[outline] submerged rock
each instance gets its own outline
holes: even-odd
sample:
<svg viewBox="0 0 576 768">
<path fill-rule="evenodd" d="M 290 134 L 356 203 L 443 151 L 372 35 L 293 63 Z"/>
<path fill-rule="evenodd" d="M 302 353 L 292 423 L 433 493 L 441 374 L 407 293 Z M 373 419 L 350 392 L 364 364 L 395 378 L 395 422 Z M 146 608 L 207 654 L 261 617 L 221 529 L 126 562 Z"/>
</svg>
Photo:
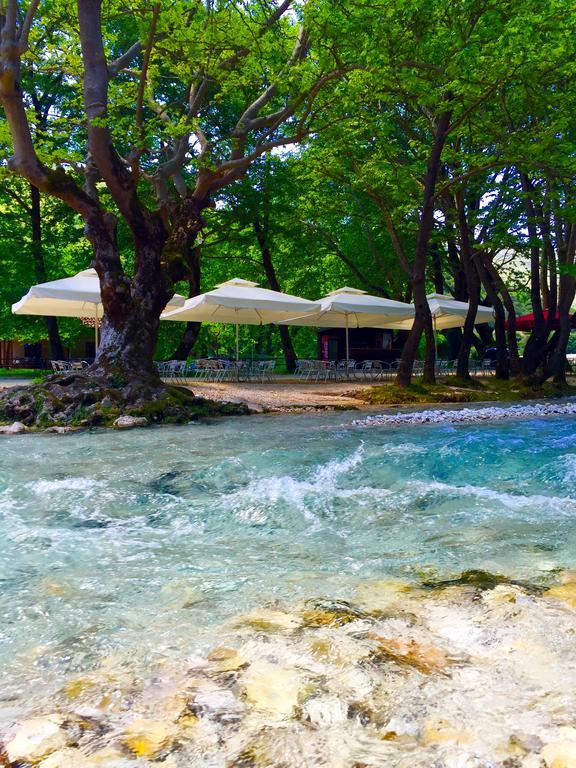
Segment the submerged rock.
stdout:
<svg viewBox="0 0 576 768">
<path fill-rule="evenodd" d="M 239 701 L 231 690 L 207 686 L 198 690 L 195 695 L 193 700 L 189 706 L 191 712 L 199 717 L 206 718 L 210 718 L 225 723 L 238 721 L 246 708 L 243 702 Z"/>
<path fill-rule="evenodd" d="M 349 707 L 347 703 L 336 696 L 325 695 L 327 696 L 313 696 L 305 701 L 301 708 L 301 719 L 316 726 L 323 727 L 328 727 L 341 724 L 347 720 Z"/>
<path fill-rule="evenodd" d="M 234 649 L 223 647 L 213 649 L 207 657 L 209 661 L 213 663 L 215 671 L 220 673 L 236 671 L 244 667 L 248 666 L 249 662 Z"/>
<path fill-rule="evenodd" d="M 576 741 L 564 739 L 564 740 L 555 741 L 548 744 L 542 749 L 541 755 L 544 761 L 546 768 L 576 768 Z"/>
<path fill-rule="evenodd" d="M 511 585 L 516 586 L 531 594 L 542 594 L 543 588 L 537 585 L 508 578 L 499 574 L 495 574 L 481 570 L 468 570 L 463 572 L 460 576 L 450 579 L 435 581 L 425 581 L 422 585 L 423 589 L 433 590 L 444 589 L 457 586 L 468 586 L 476 589 L 480 591 L 491 590 L 500 585 Z"/>
<path fill-rule="evenodd" d="M 560 578 L 560 583 L 554 585 L 546 592 L 546 596 L 555 598 L 564 601 L 571 607 L 576 609 L 576 575 L 572 572 L 564 572 Z"/>
<path fill-rule="evenodd" d="M 137 756 L 152 759 L 159 757 L 171 744 L 174 734 L 172 730 L 163 722 L 145 718 L 141 718 L 134 721 L 125 729 L 122 740 L 125 745 Z"/>
<path fill-rule="evenodd" d="M 304 626 L 314 627 L 329 626 L 341 626 L 356 620 L 369 618 L 366 613 L 349 603 L 345 601 L 315 599 L 306 601 L 305 605 L 306 607 L 302 614 L 302 622 Z"/>
<path fill-rule="evenodd" d="M 262 608 L 240 616 L 233 622 L 237 625 L 244 625 L 258 630 L 271 631 L 279 631 L 294 630 L 301 626 L 301 619 L 293 614 L 278 610 Z"/>
<path fill-rule="evenodd" d="M 54 714 L 41 717 L 30 718 L 19 725 L 4 748 L 10 763 L 37 763 L 43 758 L 58 750 L 68 746 L 68 737 L 63 727 L 63 717 Z"/>
<path fill-rule="evenodd" d="M 388 579 L 373 582 L 363 583 L 358 587 L 356 597 L 361 606 L 368 612 L 377 612 L 386 611 L 401 604 L 410 594 L 418 596 L 413 584 L 397 579 Z"/>
<path fill-rule="evenodd" d="M 302 690 L 302 681 L 300 675 L 293 669 L 285 668 L 272 664 L 261 662 L 250 667 L 242 679 L 241 684 L 247 700 L 254 708 L 285 717 L 293 716 Z"/>
<path fill-rule="evenodd" d="M 377 643 L 375 657 L 380 655 L 389 660 L 412 667 L 426 674 L 443 671 L 453 662 L 446 652 L 435 646 L 412 639 L 407 640 L 403 639 L 389 638 L 372 633 L 368 636 Z"/>
</svg>

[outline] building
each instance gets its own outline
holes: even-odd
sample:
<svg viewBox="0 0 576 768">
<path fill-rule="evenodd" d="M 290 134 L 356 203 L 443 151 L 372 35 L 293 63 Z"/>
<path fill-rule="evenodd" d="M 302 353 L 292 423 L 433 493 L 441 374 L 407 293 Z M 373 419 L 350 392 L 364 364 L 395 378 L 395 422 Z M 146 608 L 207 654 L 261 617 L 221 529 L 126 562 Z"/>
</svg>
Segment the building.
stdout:
<svg viewBox="0 0 576 768">
<path fill-rule="evenodd" d="M 371 328 L 350 328 L 349 333 L 349 358 L 358 362 L 366 360 L 378 360 L 386 362 L 392 362 L 399 358 L 402 350 L 401 346 L 391 330 Z M 346 331 L 342 328 L 326 328 L 318 331 L 318 358 L 325 361 L 346 359 Z"/>
<path fill-rule="evenodd" d="M 0 340 L 0 368 L 35 368 L 42 369 L 50 367 L 50 353 L 48 340 L 44 339 L 33 343 L 27 343 L 13 339 L 11 340 Z M 86 335 L 74 340 L 69 347 L 64 347 L 66 359 L 93 360 L 95 356 L 95 343 L 93 333 L 87 330 Z"/>
</svg>

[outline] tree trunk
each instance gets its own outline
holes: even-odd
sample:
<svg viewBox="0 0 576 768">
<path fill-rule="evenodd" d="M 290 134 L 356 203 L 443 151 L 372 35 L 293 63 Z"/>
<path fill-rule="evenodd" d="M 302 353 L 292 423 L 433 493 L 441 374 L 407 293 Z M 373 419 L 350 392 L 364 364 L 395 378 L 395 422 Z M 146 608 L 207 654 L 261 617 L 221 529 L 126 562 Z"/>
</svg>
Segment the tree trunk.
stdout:
<svg viewBox="0 0 576 768">
<path fill-rule="evenodd" d="M 185 361 L 195 345 L 199 335 L 202 323 L 198 322 L 192 322 L 190 321 L 186 323 L 184 332 L 179 344 L 171 355 L 170 359 Z M 189 260 L 191 270 L 188 282 L 189 286 L 188 299 L 200 294 L 201 281 L 200 249 L 195 249 Z"/>
<path fill-rule="evenodd" d="M 543 364 L 548 336 L 548 328 L 543 311 L 540 278 L 540 250 L 536 222 L 537 218 L 534 200 L 534 187 L 527 174 L 521 172 L 520 176 L 522 185 L 524 206 L 527 219 L 527 229 L 530 241 L 530 292 L 532 309 L 534 316 L 534 327 L 529 337 L 524 350 L 522 365 L 522 371 L 524 375 L 530 376 L 534 375 L 539 367 Z"/>
<path fill-rule="evenodd" d="M 506 316 L 504 306 L 492 279 L 484 264 L 481 251 L 475 251 L 474 258 L 475 263 L 480 279 L 494 310 L 495 320 L 496 359 L 495 370 L 496 378 L 502 380 L 508 380 L 510 376 L 510 363 L 508 351 L 505 321 L 506 323 Z"/>
<path fill-rule="evenodd" d="M 502 298 L 502 302 L 507 313 L 507 320 L 506 339 L 508 347 L 509 365 L 510 374 L 513 378 L 519 376 L 521 372 L 521 365 L 516 334 L 516 312 L 512 297 L 500 275 L 488 255 L 481 256 L 485 268 L 493 284 Z"/>
<path fill-rule="evenodd" d="M 132 279 L 125 275 L 120 260 L 116 238 L 116 219 L 109 214 L 95 216 L 86 224 L 86 234 L 94 249 L 94 264 L 99 276 L 104 313 L 96 359 L 90 370 L 96 375 L 119 378 L 126 382 L 133 380 L 140 383 L 148 382 L 155 385 L 159 382 L 154 360 L 161 314 L 172 295 L 172 286 L 161 266 L 165 237 L 163 232 L 157 232 L 151 227 L 135 241 L 136 262 L 135 275 Z"/>
<path fill-rule="evenodd" d="M 431 332 L 432 328 L 431 314 L 426 295 L 425 277 L 427 257 L 430 239 L 434 224 L 434 197 L 437 179 L 440 168 L 442 152 L 450 126 L 451 110 L 445 110 L 439 117 L 424 181 L 423 206 L 417 239 L 412 276 L 412 284 L 415 307 L 415 320 L 402 353 L 396 381 L 399 386 L 407 387 L 411 381 L 413 366 L 420 339 L 423 331 Z M 434 381 L 434 364 L 430 365 L 429 355 L 427 355 L 425 371 L 425 380 Z"/>
<path fill-rule="evenodd" d="M 263 267 L 268 282 L 271 289 L 275 291 L 281 291 L 281 287 L 274 267 L 268 240 L 267 224 L 263 227 L 258 217 L 256 216 L 253 223 L 253 227 L 260 249 Z M 296 355 L 288 326 L 283 326 L 278 326 L 282 349 L 287 369 L 290 373 L 294 373 L 296 366 Z"/>
<path fill-rule="evenodd" d="M 566 352 L 572 326 L 573 317 L 569 314 L 576 292 L 576 278 L 566 267 L 573 269 L 576 250 L 576 228 L 570 224 L 570 235 L 567 243 L 559 251 L 559 262 L 563 268 L 560 275 L 559 288 L 558 314 L 559 318 L 559 330 L 556 341 L 551 353 L 546 372 L 546 376 L 552 376 L 555 383 L 562 384 L 566 383 Z"/>
<path fill-rule="evenodd" d="M 42 229 L 40 198 L 40 192 L 34 185 L 30 184 L 30 190 L 31 200 L 30 213 L 32 236 L 32 252 L 34 263 L 36 278 L 39 283 L 46 282 L 47 278 L 43 252 Z M 65 357 L 56 318 L 47 316 L 43 318 L 48 333 L 50 353 L 51 358 L 55 360 L 61 360 Z"/>
<path fill-rule="evenodd" d="M 463 191 L 456 194 L 456 203 L 461 246 L 460 251 L 464 274 L 466 278 L 467 290 L 469 298 L 468 309 L 463 329 L 460 349 L 458 354 L 456 374 L 459 379 L 470 380 L 469 362 L 474 333 L 475 322 L 479 304 L 479 282 L 478 275 L 473 262 L 473 255 Z"/>
</svg>

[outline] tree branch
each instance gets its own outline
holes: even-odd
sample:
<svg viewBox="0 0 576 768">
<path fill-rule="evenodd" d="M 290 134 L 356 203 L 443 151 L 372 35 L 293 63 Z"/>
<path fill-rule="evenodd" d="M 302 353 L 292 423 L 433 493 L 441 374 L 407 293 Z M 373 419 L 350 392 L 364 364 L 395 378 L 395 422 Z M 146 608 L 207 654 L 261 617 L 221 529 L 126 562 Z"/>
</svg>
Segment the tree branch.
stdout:
<svg viewBox="0 0 576 768">
<path fill-rule="evenodd" d="M 142 45 L 140 41 L 137 41 L 123 54 L 115 60 L 109 63 L 107 67 L 108 76 L 111 80 L 118 75 L 121 70 L 128 66 L 133 59 L 141 53 L 142 49 Z"/>
<path fill-rule="evenodd" d="M 20 55 L 24 54 L 28 49 L 29 43 L 29 35 L 35 14 L 39 5 L 39 0 L 32 0 L 29 6 L 20 30 L 19 41 Z"/>
<path fill-rule="evenodd" d="M 143 208 L 137 196 L 134 179 L 114 148 L 110 130 L 106 124 L 108 116 L 107 106 L 109 77 L 102 36 L 101 0 L 77 0 L 82 56 L 84 67 L 84 102 L 87 121 L 89 152 L 120 211 L 133 231 L 143 230 Z"/>
</svg>

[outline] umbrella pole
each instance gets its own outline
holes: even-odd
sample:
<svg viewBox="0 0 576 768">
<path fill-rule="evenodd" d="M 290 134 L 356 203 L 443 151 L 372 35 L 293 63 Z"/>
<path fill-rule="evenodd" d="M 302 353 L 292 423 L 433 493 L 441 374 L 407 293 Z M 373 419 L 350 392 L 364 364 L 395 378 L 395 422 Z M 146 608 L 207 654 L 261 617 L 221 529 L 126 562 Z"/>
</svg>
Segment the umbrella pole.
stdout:
<svg viewBox="0 0 576 768">
<path fill-rule="evenodd" d="M 237 314 L 237 310 L 235 310 L 236 314 L 236 324 L 235 322 L 236 329 L 236 360 L 238 363 L 239 359 L 239 326 Z"/>
<path fill-rule="evenodd" d="M 346 379 L 349 375 L 349 320 L 348 313 L 346 313 L 345 316 L 346 325 L 346 329 L 345 334 L 346 332 Z"/>
</svg>

